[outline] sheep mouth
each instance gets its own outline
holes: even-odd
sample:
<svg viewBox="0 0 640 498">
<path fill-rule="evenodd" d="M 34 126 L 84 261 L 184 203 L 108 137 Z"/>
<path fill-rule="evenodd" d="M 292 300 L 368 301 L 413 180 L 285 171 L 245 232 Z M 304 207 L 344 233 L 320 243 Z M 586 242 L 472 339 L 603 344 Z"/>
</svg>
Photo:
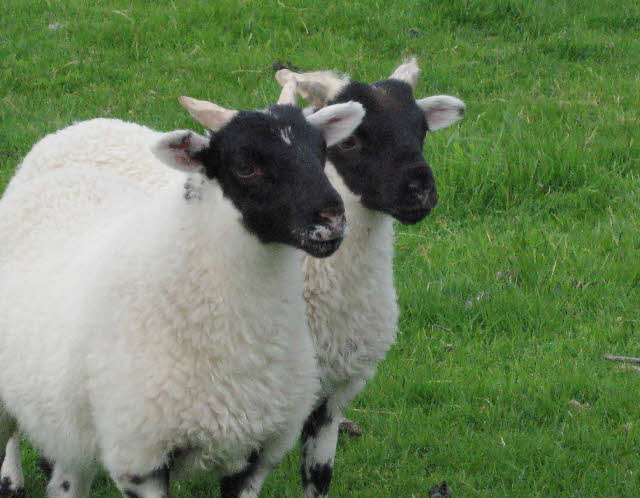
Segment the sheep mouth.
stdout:
<svg viewBox="0 0 640 498">
<path fill-rule="evenodd" d="M 414 208 L 396 208 L 388 211 L 388 213 L 401 223 L 410 225 L 415 224 L 423 220 L 427 216 L 429 215 L 432 209 L 431 207 L 422 206 Z"/>
<path fill-rule="evenodd" d="M 301 242 L 299 247 L 311 256 L 318 258 L 324 258 L 330 256 L 335 253 L 342 243 L 343 237 L 342 236 L 327 240 L 319 241 L 308 238 Z"/>
<path fill-rule="evenodd" d="M 388 207 L 363 199 L 362 202 L 364 206 L 370 209 L 385 213 L 391 216 L 401 223 L 409 225 L 415 224 L 421 221 L 430 214 L 433 207 L 434 206 L 421 204 L 413 206 L 392 206 Z"/>
</svg>

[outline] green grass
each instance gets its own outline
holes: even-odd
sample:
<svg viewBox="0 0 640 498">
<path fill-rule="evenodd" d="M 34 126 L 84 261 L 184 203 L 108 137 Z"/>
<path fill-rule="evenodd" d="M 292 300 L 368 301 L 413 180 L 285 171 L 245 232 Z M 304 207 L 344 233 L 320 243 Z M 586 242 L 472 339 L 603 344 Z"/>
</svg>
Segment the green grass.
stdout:
<svg viewBox="0 0 640 498">
<path fill-rule="evenodd" d="M 397 226 L 396 281 L 402 313 L 398 342 L 348 414 L 362 426 L 366 435 L 356 440 L 340 439 L 332 495 L 345 497 L 426 496 L 433 485 L 446 480 L 454 496 L 640 496 L 640 373 L 601 360 L 604 352 L 640 357 L 640 5 L 634 0 L 502 0 L 362 1 L 331 3 L 231 1 L 150 2 L 6 0 L 0 4 L 0 191 L 19 161 L 39 138 L 74 121 L 103 115 L 132 120 L 163 130 L 194 125 L 175 100 L 182 93 L 237 108 L 257 108 L 273 102 L 280 92 L 269 65 L 285 59 L 304 69 L 337 68 L 367 82 L 388 76 L 405 55 L 416 54 L 424 71 L 416 94 L 452 93 L 468 102 L 467 118 L 456 126 L 428 137 L 425 153 L 436 174 L 441 201 L 433 215 L 416 227 Z M 299 496 L 297 452 L 291 453 L 267 482 L 264 496 Z M 176 484 L 174 496 L 210 496 L 217 480 L 203 477 Z M 36 453 L 25 444 L 28 493 L 43 496 L 44 480 L 36 468 Z M 105 476 L 95 482 L 92 497 L 118 496 Z"/>
</svg>

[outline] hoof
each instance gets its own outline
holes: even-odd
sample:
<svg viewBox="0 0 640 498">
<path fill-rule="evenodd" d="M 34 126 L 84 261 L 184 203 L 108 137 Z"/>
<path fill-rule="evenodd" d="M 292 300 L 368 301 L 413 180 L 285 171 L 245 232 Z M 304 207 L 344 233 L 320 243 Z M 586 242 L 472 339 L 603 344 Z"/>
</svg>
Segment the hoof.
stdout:
<svg viewBox="0 0 640 498">
<path fill-rule="evenodd" d="M 443 481 L 442 484 L 433 486 L 430 491 L 430 498 L 451 498 L 450 492 L 445 481 Z"/>
<path fill-rule="evenodd" d="M 339 433 L 348 435 L 352 437 L 358 437 L 362 436 L 363 432 L 361 428 L 354 422 L 348 419 L 343 419 L 339 425 Z"/>
</svg>

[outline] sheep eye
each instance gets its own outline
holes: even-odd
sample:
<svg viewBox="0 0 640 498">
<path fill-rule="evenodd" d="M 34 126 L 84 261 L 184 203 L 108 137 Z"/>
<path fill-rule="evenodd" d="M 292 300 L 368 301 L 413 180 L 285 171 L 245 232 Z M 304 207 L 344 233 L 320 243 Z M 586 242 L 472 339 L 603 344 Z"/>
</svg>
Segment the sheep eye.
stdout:
<svg viewBox="0 0 640 498">
<path fill-rule="evenodd" d="M 341 142 L 338 146 L 342 151 L 347 152 L 351 152 L 356 151 L 361 149 L 361 143 L 359 139 L 353 136 L 350 136 L 345 140 Z"/>
<path fill-rule="evenodd" d="M 258 168 L 248 164 L 243 163 L 238 166 L 234 168 L 233 172 L 238 178 L 245 179 L 255 178 L 261 175 L 262 171 Z"/>
</svg>

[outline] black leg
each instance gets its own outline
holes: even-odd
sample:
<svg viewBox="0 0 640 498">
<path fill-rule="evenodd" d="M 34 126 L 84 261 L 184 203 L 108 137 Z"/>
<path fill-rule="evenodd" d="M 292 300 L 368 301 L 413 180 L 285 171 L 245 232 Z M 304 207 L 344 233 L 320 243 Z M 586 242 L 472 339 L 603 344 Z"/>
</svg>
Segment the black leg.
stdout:
<svg viewBox="0 0 640 498">
<path fill-rule="evenodd" d="M 336 415 L 330 412 L 328 402 L 324 401 L 321 405 L 316 408 L 307 419 L 302 432 L 302 455 L 301 474 L 305 497 L 321 497 L 328 496 L 329 487 L 332 479 L 339 420 Z"/>
<path fill-rule="evenodd" d="M 221 498 L 236 498 L 240 496 L 243 491 L 247 491 L 248 482 L 250 478 L 258 468 L 258 463 L 259 457 L 258 452 L 254 451 L 251 454 L 248 460 L 248 464 L 244 470 L 234 475 L 223 477 L 221 481 Z"/>
<path fill-rule="evenodd" d="M 161 468 L 145 475 L 129 474 L 120 477 L 116 481 L 118 487 L 126 498 L 168 498 L 169 494 L 169 476 L 170 472 L 167 464 Z"/>
</svg>

